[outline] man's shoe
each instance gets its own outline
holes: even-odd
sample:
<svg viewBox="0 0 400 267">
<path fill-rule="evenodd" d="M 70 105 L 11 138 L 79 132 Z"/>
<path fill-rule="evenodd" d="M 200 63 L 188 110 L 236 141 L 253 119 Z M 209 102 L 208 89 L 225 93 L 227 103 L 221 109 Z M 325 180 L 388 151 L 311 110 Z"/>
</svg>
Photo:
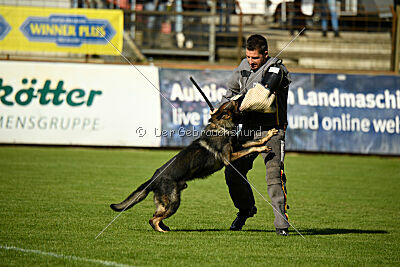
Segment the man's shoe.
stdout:
<svg viewBox="0 0 400 267">
<path fill-rule="evenodd" d="M 237 213 L 237 217 L 235 219 L 232 223 L 230 230 L 235 231 L 240 231 L 245 224 L 246 220 L 250 217 L 252 217 L 257 213 L 257 209 L 254 205 L 249 211 L 240 211 Z"/>
<path fill-rule="evenodd" d="M 289 234 L 288 228 L 280 229 L 276 228 L 276 234 L 282 236 L 288 236 Z"/>
<path fill-rule="evenodd" d="M 241 212 L 237 213 L 237 217 L 235 219 L 232 223 L 232 224 L 230 228 L 231 231 L 240 231 L 245 224 L 246 221 L 248 217 L 240 214 L 240 213 Z"/>
</svg>

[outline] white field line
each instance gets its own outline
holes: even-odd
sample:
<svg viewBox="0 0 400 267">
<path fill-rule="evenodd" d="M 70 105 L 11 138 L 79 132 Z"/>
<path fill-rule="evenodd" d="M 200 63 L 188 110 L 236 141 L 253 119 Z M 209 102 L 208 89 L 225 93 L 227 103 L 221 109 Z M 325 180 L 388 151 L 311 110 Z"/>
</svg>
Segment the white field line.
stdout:
<svg viewBox="0 0 400 267">
<path fill-rule="evenodd" d="M 107 266 L 113 266 L 124 267 L 133 266 L 110 261 L 105 261 L 97 259 L 82 258 L 82 257 L 66 255 L 53 253 L 54 252 L 49 252 L 38 250 L 20 248 L 12 246 L 2 245 L 0 245 L 0 249 L 5 250 L 10 250 L 24 253 L 42 255 L 66 260 L 75 261 L 87 262 L 99 264 Z"/>
</svg>

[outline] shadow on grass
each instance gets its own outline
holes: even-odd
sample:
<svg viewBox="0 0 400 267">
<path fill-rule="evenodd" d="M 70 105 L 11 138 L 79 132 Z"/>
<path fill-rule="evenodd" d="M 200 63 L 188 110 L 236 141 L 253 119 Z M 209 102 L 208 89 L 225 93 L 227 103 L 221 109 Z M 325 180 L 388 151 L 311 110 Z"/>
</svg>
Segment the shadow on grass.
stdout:
<svg viewBox="0 0 400 267">
<path fill-rule="evenodd" d="M 298 229 L 302 235 L 325 235 L 348 234 L 388 234 L 388 231 L 380 230 L 372 230 L 350 229 L 342 229 L 326 228 L 324 229 Z M 228 232 L 232 232 L 228 229 L 176 229 L 171 232 Z M 243 230 L 240 232 L 261 232 L 266 233 L 271 232 L 275 233 L 275 230 L 266 230 L 252 229 L 247 230 Z M 296 231 L 290 228 L 290 235 L 299 235 Z"/>
<path fill-rule="evenodd" d="M 235 232 L 228 229 L 175 229 L 171 231 L 174 232 Z M 276 231 L 270 230 L 262 230 L 254 229 L 251 229 L 247 230 L 242 230 L 237 232 L 274 232 Z"/>
<path fill-rule="evenodd" d="M 371 230 L 351 229 L 344 229 L 327 228 L 323 229 L 309 229 L 299 230 L 302 235 L 326 235 L 345 234 L 387 234 L 390 232 L 383 230 Z"/>
</svg>

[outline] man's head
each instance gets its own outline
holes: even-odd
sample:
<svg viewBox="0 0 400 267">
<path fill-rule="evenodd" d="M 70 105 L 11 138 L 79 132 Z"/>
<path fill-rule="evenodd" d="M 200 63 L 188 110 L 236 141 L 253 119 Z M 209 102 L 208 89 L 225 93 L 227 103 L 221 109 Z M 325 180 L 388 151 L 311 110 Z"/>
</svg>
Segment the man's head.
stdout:
<svg viewBox="0 0 400 267">
<path fill-rule="evenodd" d="M 251 36 L 247 39 L 246 48 L 246 57 L 250 66 L 253 71 L 255 71 L 259 68 L 266 62 L 268 55 L 268 45 L 267 41 L 263 36 L 259 35 L 256 34 Z"/>
</svg>

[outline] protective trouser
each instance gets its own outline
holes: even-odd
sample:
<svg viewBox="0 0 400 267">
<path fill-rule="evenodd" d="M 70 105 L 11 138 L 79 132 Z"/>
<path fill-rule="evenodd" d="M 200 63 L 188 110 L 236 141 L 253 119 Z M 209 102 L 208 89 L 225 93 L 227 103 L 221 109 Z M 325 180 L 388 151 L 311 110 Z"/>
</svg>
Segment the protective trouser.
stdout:
<svg viewBox="0 0 400 267">
<path fill-rule="evenodd" d="M 286 212 L 287 207 L 286 198 L 286 178 L 283 172 L 284 148 L 285 133 L 283 129 L 279 129 L 278 134 L 273 137 L 265 144 L 273 149 L 268 153 L 261 153 L 266 167 L 266 179 L 268 188 L 267 189 L 273 207 L 275 217 L 274 224 L 276 228 L 283 229 L 289 227 L 288 218 Z M 251 209 L 255 204 L 253 193 L 250 185 L 248 184 L 246 175 L 253 165 L 253 162 L 258 154 L 246 156 L 231 163 L 236 169 L 228 165 L 225 169 L 225 177 L 229 190 L 230 195 L 236 208 L 238 208 L 240 212 L 245 212 Z M 249 139 L 256 139 L 266 135 L 268 131 L 262 131 L 261 136 L 255 135 Z M 242 130 L 245 134 L 247 132 Z"/>
</svg>

